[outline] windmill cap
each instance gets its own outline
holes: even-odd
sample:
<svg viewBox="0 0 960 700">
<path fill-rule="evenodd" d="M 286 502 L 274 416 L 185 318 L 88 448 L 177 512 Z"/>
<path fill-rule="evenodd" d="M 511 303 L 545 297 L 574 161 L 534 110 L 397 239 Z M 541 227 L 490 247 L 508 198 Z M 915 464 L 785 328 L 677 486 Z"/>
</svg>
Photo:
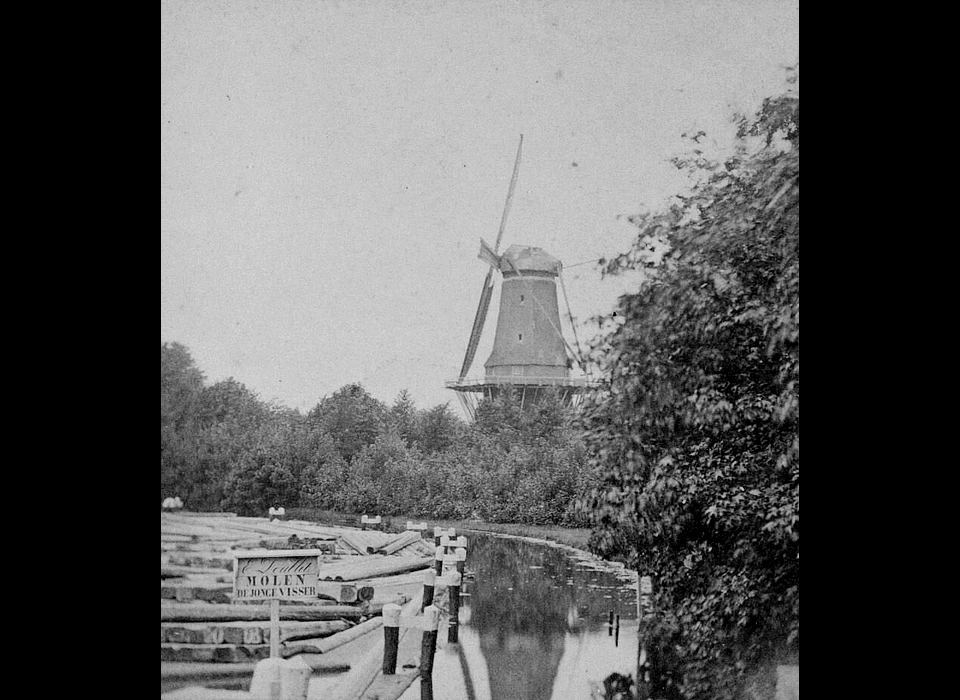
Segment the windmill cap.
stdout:
<svg viewBox="0 0 960 700">
<path fill-rule="evenodd" d="M 543 272 L 555 275 L 559 275 L 561 264 L 559 260 L 538 247 L 511 245 L 501 257 L 500 271 L 505 274 L 514 273 L 518 270 L 522 272 Z"/>
</svg>

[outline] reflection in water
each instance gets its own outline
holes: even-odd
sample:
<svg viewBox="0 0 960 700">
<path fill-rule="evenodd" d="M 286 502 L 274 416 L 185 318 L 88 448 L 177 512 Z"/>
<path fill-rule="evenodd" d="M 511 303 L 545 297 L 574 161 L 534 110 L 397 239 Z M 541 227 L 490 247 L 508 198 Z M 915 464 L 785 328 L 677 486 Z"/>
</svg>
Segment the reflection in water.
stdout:
<svg viewBox="0 0 960 700">
<path fill-rule="evenodd" d="M 623 623 L 636 617 L 635 592 L 630 584 L 618 579 L 611 573 L 590 568 L 559 549 L 521 540 L 472 534 L 467 567 L 476 573 L 476 580 L 469 584 L 463 617 L 464 633 L 477 637 L 489 674 L 490 700 L 556 700 L 569 697 L 587 700 L 589 696 L 586 683 L 591 659 L 599 650 L 605 660 L 622 665 L 618 669 L 627 673 L 636 659 L 636 625 Z M 615 646 L 613 637 L 608 636 L 607 623 L 610 610 L 621 617 L 620 644 Z M 565 686 L 578 683 L 584 686 L 578 690 L 571 687 L 568 694 Z"/>
</svg>

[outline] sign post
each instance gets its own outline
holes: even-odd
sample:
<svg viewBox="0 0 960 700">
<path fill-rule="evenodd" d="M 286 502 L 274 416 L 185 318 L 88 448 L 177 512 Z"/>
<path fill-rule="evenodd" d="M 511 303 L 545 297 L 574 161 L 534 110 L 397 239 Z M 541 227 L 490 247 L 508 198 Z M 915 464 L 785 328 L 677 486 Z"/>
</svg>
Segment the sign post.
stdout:
<svg viewBox="0 0 960 700">
<path fill-rule="evenodd" d="M 239 602 L 270 601 L 271 632 L 270 636 L 271 658 L 280 658 L 279 636 L 280 600 L 290 600 L 317 599 L 318 595 L 320 550 L 253 550 L 235 553 L 233 588 L 233 599 Z"/>
<path fill-rule="evenodd" d="M 280 634 L 279 619 L 280 605 L 279 600 L 274 599 L 270 601 L 270 658 L 280 658 Z"/>
<path fill-rule="evenodd" d="M 270 658 L 262 660 L 256 666 L 250 689 L 254 696 L 278 700 L 282 697 L 298 695 L 301 689 L 305 697 L 309 681 L 310 672 L 290 668 L 291 661 L 282 659 L 280 648 L 280 600 L 316 600 L 318 596 L 320 549 L 303 550 L 254 550 L 234 553 L 233 600 L 239 602 L 270 601 Z"/>
</svg>

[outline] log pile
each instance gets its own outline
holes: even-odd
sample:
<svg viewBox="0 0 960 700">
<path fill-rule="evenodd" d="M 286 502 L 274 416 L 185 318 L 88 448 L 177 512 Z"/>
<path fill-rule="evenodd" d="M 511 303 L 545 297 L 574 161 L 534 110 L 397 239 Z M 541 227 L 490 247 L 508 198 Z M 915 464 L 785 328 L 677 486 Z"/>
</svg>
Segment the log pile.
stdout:
<svg viewBox="0 0 960 700">
<path fill-rule="evenodd" d="M 233 600 L 233 553 L 257 549 L 320 550 L 320 582 L 316 600 L 280 601 L 280 653 L 284 658 L 298 654 L 324 654 L 380 625 L 383 604 L 409 601 L 395 575 L 428 568 L 433 564 L 434 543 L 423 541 L 420 532 L 394 533 L 343 527 L 329 527 L 298 521 L 272 521 L 226 514 L 161 513 L 161 662 L 202 662 L 243 664 L 270 657 L 270 606 L 262 601 L 241 602 Z"/>
</svg>

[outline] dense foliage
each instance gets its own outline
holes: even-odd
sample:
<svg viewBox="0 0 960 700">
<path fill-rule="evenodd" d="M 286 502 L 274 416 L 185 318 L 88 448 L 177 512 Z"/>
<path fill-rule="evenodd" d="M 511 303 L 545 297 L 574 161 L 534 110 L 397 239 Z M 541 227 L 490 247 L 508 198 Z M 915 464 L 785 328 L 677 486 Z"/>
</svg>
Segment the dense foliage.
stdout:
<svg viewBox="0 0 960 700">
<path fill-rule="evenodd" d="M 633 218 L 639 232 L 631 250 L 604 264 L 607 274 L 643 269 L 644 281 L 636 292 L 621 297 L 616 313 L 601 321 L 607 329 L 593 356 L 609 374 L 609 386 L 587 403 L 582 417 L 592 466 L 601 481 L 583 504 L 595 521 L 593 547 L 601 555 L 622 557 L 655 580 L 655 611 L 647 623 L 660 693 L 669 685 L 689 698 L 736 698 L 749 690 L 770 694 L 770 672 L 775 662 L 799 663 L 799 85 L 794 86 L 779 97 L 768 99 L 755 117 L 740 120 L 736 153 L 721 161 L 709 160 L 699 148 L 676 163 L 694 176 L 690 192 L 667 210 Z"/>
<path fill-rule="evenodd" d="M 467 425 L 443 405 L 418 410 L 407 392 L 401 392 L 392 406 L 386 406 L 357 384 L 347 385 L 319 401 L 307 414 L 263 403 L 240 383 L 230 379 L 207 386 L 185 347 L 173 342 L 161 346 L 161 497 L 180 496 L 187 508 L 198 510 L 229 510 L 246 515 L 264 515 L 271 506 L 322 508 L 347 512 L 540 524 L 583 524 L 572 503 L 587 490 L 584 447 L 568 429 L 572 417 L 555 397 L 548 397 L 533 410 L 518 411 L 516 399 L 509 396 L 481 405 L 477 421 Z"/>
</svg>

